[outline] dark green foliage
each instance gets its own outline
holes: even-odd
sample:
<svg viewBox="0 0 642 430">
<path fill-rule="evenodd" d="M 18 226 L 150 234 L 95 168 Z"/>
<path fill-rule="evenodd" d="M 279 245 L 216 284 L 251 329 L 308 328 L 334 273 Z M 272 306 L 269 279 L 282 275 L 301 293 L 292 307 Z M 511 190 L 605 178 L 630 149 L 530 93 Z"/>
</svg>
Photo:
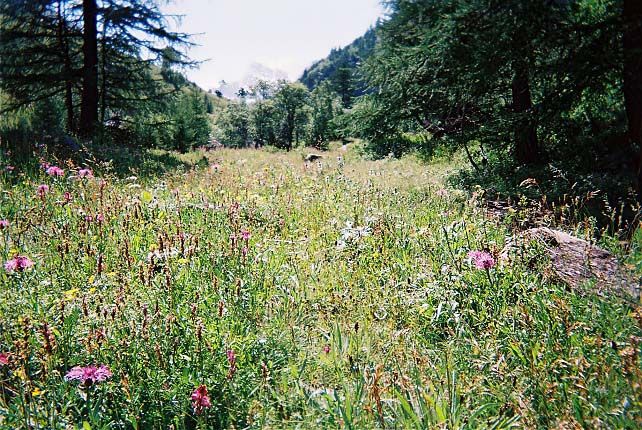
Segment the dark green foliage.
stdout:
<svg viewBox="0 0 642 430">
<path fill-rule="evenodd" d="M 0 4 L 0 90 L 4 92 L 1 112 L 10 116 L 19 114 L 17 108 L 26 107 L 31 118 L 28 129 L 25 122 L 5 121 L 2 131 L 3 144 L 13 146 L 24 145 L 29 139 L 47 143 L 46 136 L 81 135 L 105 143 L 113 142 L 165 147 L 183 150 L 206 143 L 209 137 L 207 113 L 215 111 L 212 99 L 173 68 L 192 64 L 181 50 L 190 44 L 186 34 L 168 31 L 167 21 L 156 1 L 121 0 L 90 1 L 68 0 L 41 0 L 35 1 L 13 0 Z M 44 110 L 46 117 L 33 110 L 43 103 L 57 108 Z M 20 124 L 22 132 L 17 135 L 9 127 Z"/>
<path fill-rule="evenodd" d="M 341 97 L 345 108 L 350 107 L 353 98 L 364 94 L 366 90 L 365 84 L 358 71 L 360 64 L 372 54 L 377 38 L 375 28 L 371 28 L 363 35 L 344 48 L 333 49 L 328 57 L 313 64 L 310 68 L 306 69 L 299 80 L 311 90 L 315 89 L 324 82 L 331 82 L 334 89 Z"/>
</svg>

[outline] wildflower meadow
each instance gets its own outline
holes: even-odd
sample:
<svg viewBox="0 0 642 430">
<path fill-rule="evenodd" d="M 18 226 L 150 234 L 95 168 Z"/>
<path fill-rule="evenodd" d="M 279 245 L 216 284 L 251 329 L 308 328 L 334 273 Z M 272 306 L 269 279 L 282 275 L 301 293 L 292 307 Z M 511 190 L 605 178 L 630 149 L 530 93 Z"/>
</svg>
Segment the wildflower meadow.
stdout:
<svg viewBox="0 0 642 430">
<path fill-rule="evenodd" d="M 584 288 L 573 290 L 549 276 L 549 260 L 540 242 L 523 239 L 503 253 L 522 214 L 519 209 L 506 218 L 490 215 L 477 194 L 461 190 L 446 180 L 458 161 L 444 160 L 423 165 L 411 157 L 368 161 L 356 151 L 333 148 L 320 160 L 306 164 L 301 153 L 229 149 L 180 155 L 168 152 L 178 167 L 164 171 L 144 168 L 148 158 L 125 174 L 100 161 L 84 165 L 43 155 L 41 163 L 1 170 L 0 186 L 0 429 L 41 429 L 378 428 L 640 428 L 642 424 L 642 371 L 639 360 L 642 310 L 638 302 Z M 631 268 L 639 264 L 639 235 L 625 252 L 612 235 L 579 218 L 562 227 L 613 251 Z"/>
</svg>

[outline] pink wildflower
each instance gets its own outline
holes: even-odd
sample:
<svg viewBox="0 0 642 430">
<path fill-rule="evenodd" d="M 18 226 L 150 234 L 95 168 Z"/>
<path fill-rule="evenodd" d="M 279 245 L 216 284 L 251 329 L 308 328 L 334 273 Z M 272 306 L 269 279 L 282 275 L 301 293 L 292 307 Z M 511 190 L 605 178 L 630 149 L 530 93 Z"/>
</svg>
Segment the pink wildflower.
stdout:
<svg viewBox="0 0 642 430">
<path fill-rule="evenodd" d="M 51 176 L 61 177 L 64 176 L 64 170 L 54 165 L 55 166 L 51 166 L 46 169 L 46 173 Z"/>
<path fill-rule="evenodd" d="M 105 219 L 103 214 L 97 214 L 96 217 L 96 221 L 100 223 L 102 223 L 104 220 Z"/>
<path fill-rule="evenodd" d="M 12 259 L 5 262 L 4 267 L 7 272 L 11 273 L 15 271 L 21 272 L 28 268 L 33 266 L 34 262 L 29 258 L 25 256 L 18 255 Z"/>
<path fill-rule="evenodd" d="M 85 367 L 77 366 L 72 368 L 65 376 L 65 381 L 77 380 L 84 384 L 89 385 L 97 382 L 101 382 L 105 381 L 111 377 L 112 373 L 106 365 L 94 366 L 96 365 L 90 365 Z"/>
<path fill-rule="evenodd" d="M 9 364 L 9 355 L 6 353 L 0 353 L 0 366 L 4 366 Z"/>
<path fill-rule="evenodd" d="M 15 167 L 11 165 L 7 165 L 5 169 L 7 170 L 5 171 L 11 172 L 15 170 Z"/>
<path fill-rule="evenodd" d="M 9 227 L 9 221 L 5 219 L 1 219 L 3 220 L 0 220 L 0 229 L 4 229 Z"/>
<path fill-rule="evenodd" d="M 220 165 L 217 163 L 215 163 L 211 165 L 210 168 L 213 171 L 218 171 L 220 169 Z"/>
<path fill-rule="evenodd" d="M 72 199 L 71 193 L 69 192 L 65 192 L 63 195 L 64 201 L 65 203 L 69 203 Z"/>
<path fill-rule="evenodd" d="M 228 378 L 232 378 L 237 370 L 236 365 L 236 358 L 234 350 L 230 349 L 226 351 L 226 353 L 228 360 L 229 365 Z"/>
<path fill-rule="evenodd" d="M 242 248 L 242 254 L 243 258 L 246 258 L 249 251 L 248 247 L 246 246 Z"/>
<path fill-rule="evenodd" d="M 475 250 L 468 253 L 468 256 L 472 261 L 478 269 L 489 269 L 495 266 L 496 262 L 492 255 L 486 251 Z"/>
<path fill-rule="evenodd" d="M 323 352 L 326 354 L 329 354 L 330 350 L 330 345 L 326 344 L 323 348 Z"/>
<path fill-rule="evenodd" d="M 249 231 L 247 230 L 242 230 L 241 232 L 241 236 L 243 240 L 248 241 L 251 235 Z"/>
<path fill-rule="evenodd" d="M 207 389 L 205 385 L 201 385 L 195 389 L 191 395 L 192 405 L 196 414 L 199 415 L 203 412 L 205 408 L 210 408 L 211 404 Z"/>
<path fill-rule="evenodd" d="M 50 163 L 45 161 L 41 161 L 41 163 L 40 165 L 43 170 L 47 170 L 51 165 Z"/>
<path fill-rule="evenodd" d="M 37 192 L 40 197 L 44 197 L 49 191 L 49 186 L 45 184 L 42 184 L 37 187 Z"/>
<path fill-rule="evenodd" d="M 86 215 L 85 217 L 85 221 L 87 222 L 91 222 L 93 221 L 93 217 L 90 215 Z"/>
<path fill-rule="evenodd" d="M 78 172 L 78 177 L 81 178 L 87 178 L 89 179 L 94 177 L 93 172 L 91 169 L 80 169 Z"/>
</svg>

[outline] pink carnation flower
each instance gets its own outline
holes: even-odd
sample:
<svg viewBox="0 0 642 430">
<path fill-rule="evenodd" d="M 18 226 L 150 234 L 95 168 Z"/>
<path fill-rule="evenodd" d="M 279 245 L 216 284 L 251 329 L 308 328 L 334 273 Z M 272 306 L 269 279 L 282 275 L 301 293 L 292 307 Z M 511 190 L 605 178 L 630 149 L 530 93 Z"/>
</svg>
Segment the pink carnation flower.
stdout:
<svg viewBox="0 0 642 430">
<path fill-rule="evenodd" d="M 94 366 L 96 365 L 90 365 L 85 367 L 77 366 L 72 368 L 65 376 L 65 381 L 77 380 L 84 384 L 89 385 L 99 382 L 105 381 L 111 377 L 112 373 L 106 365 Z"/>
<path fill-rule="evenodd" d="M 472 261 L 478 269 L 489 269 L 495 266 L 496 263 L 495 260 L 491 254 L 485 251 L 476 250 L 468 252 L 468 256 Z"/>
<path fill-rule="evenodd" d="M 191 396 L 192 401 L 192 405 L 196 414 L 199 415 L 202 413 L 205 408 L 210 408 L 211 404 L 207 389 L 205 385 L 201 385 L 194 390 Z"/>
<path fill-rule="evenodd" d="M 15 271 L 21 272 L 28 268 L 33 266 L 34 262 L 29 258 L 25 256 L 18 255 L 12 259 L 5 262 L 4 267 L 7 272 L 11 273 Z"/>
<path fill-rule="evenodd" d="M 51 166 L 46 169 L 46 173 L 51 176 L 61 177 L 64 176 L 64 170 L 60 168 L 57 166 Z"/>
</svg>

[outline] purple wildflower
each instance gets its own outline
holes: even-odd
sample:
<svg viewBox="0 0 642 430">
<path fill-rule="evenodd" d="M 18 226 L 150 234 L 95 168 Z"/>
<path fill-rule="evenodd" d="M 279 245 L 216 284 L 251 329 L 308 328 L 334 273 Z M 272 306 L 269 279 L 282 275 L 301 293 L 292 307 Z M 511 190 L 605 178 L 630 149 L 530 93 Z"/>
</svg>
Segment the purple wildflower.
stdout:
<svg viewBox="0 0 642 430">
<path fill-rule="evenodd" d="M 84 168 L 86 169 L 80 169 L 77 176 L 80 178 L 87 178 L 89 179 L 94 177 L 93 173 L 94 172 L 90 169 Z"/>
<path fill-rule="evenodd" d="M 194 390 L 191 396 L 192 401 L 192 405 L 196 414 L 199 415 L 202 413 L 205 408 L 210 408 L 211 404 L 207 389 L 205 385 L 201 385 Z"/>
<path fill-rule="evenodd" d="M 492 255 L 486 251 L 475 250 L 468 253 L 468 256 L 472 261 L 478 269 L 482 269 L 487 270 L 495 266 L 496 262 Z"/>
<path fill-rule="evenodd" d="M 42 184 L 37 187 L 37 192 L 40 197 L 44 197 L 49 191 L 49 186 L 45 184 Z"/>
<path fill-rule="evenodd" d="M 65 381 L 77 380 L 84 384 L 89 385 L 99 382 L 105 381 L 111 377 L 112 373 L 106 365 L 94 366 L 96 365 L 90 365 L 85 367 L 77 366 L 72 368 L 65 376 Z"/>
<path fill-rule="evenodd" d="M 12 259 L 5 262 L 4 267 L 7 272 L 11 273 L 15 271 L 21 272 L 28 268 L 33 266 L 34 262 L 29 258 L 25 256 L 18 255 Z"/>
<path fill-rule="evenodd" d="M 54 165 L 55 166 L 50 166 L 46 168 L 46 173 L 51 176 L 60 177 L 64 176 L 64 170 Z"/>
<path fill-rule="evenodd" d="M 1 219 L 3 220 L 0 220 L 0 229 L 4 229 L 9 227 L 9 221 L 5 219 Z"/>
</svg>

